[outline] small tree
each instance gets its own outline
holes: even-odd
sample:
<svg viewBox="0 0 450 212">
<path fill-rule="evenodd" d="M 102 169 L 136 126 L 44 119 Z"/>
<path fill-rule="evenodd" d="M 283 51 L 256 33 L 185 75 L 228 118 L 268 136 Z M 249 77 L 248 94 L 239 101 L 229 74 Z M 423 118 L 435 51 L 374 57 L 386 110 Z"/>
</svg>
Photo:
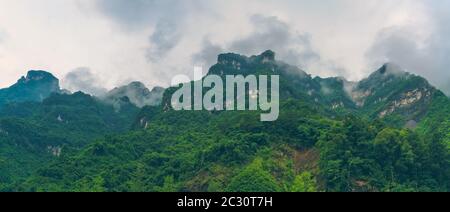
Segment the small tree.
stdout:
<svg viewBox="0 0 450 212">
<path fill-rule="evenodd" d="M 317 192 L 317 184 L 315 179 L 313 175 L 309 172 L 304 172 L 302 173 L 296 177 L 290 189 L 291 192 Z"/>
<path fill-rule="evenodd" d="M 241 171 L 238 175 L 234 177 L 229 185 L 227 190 L 230 192 L 276 192 L 281 190 L 272 175 L 263 168 L 263 160 L 258 158 L 252 163 Z"/>
<path fill-rule="evenodd" d="M 160 192 L 177 192 L 178 190 L 175 180 L 173 176 L 168 176 L 164 178 L 164 182 L 163 186 L 157 189 L 159 193 Z"/>
<path fill-rule="evenodd" d="M 88 177 L 81 180 L 77 182 L 75 187 L 76 187 L 74 191 L 77 192 L 105 192 L 106 190 L 105 186 L 104 188 L 105 183 L 104 178 L 101 176 L 96 176 L 94 177 Z M 60 188 L 56 188 L 52 190 L 57 190 Z"/>
</svg>

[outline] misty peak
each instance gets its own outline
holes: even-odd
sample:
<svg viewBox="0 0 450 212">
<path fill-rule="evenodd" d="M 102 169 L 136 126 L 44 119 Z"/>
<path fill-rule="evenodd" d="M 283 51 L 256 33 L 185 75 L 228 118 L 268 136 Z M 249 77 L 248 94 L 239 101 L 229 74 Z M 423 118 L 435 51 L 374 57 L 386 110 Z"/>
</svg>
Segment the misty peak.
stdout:
<svg viewBox="0 0 450 212">
<path fill-rule="evenodd" d="M 386 63 L 376 71 L 372 73 L 369 77 L 363 80 L 359 83 L 359 87 L 364 87 L 366 88 L 371 87 L 373 88 L 383 84 L 383 83 L 387 83 L 392 82 L 397 79 L 400 80 L 400 79 L 410 77 L 408 76 L 412 76 L 402 68 L 399 66 L 393 63 Z"/>
<path fill-rule="evenodd" d="M 217 63 L 225 65 L 229 63 L 233 63 L 242 62 L 247 60 L 247 57 L 245 56 L 233 53 L 226 53 L 222 54 L 219 54 Z"/>
<path fill-rule="evenodd" d="M 155 87 L 151 92 L 142 82 L 135 81 L 130 83 L 127 85 L 116 88 L 110 91 L 102 98 L 106 101 L 116 105 L 122 102 L 128 103 L 129 102 L 139 107 L 143 107 L 148 105 L 153 106 L 160 104 L 162 100 L 163 92 L 164 94 L 164 89 L 159 87 Z"/>
<path fill-rule="evenodd" d="M 231 64 L 234 65 L 239 64 L 237 65 L 242 65 L 247 63 L 256 62 L 267 63 L 271 62 L 275 62 L 275 59 L 276 53 L 271 50 L 267 50 L 259 55 L 249 57 L 242 55 L 233 53 L 229 53 L 221 54 L 218 57 L 218 64 L 227 65 Z"/>
<path fill-rule="evenodd" d="M 128 87 L 136 89 L 147 90 L 147 88 L 143 83 L 138 81 L 133 81 L 135 82 L 130 82 L 132 83 L 128 84 Z"/>
<path fill-rule="evenodd" d="M 251 58 L 252 61 L 255 61 L 259 63 L 272 63 L 276 61 L 276 57 L 275 59 L 276 53 L 274 51 L 270 50 L 267 50 L 265 51 L 259 55 L 253 56 Z"/>
<path fill-rule="evenodd" d="M 25 76 L 21 78 L 18 82 L 20 83 L 24 83 L 40 81 L 48 81 L 59 82 L 59 80 L 50 73 L 45 71 L 39 70 L 30 70 L 27 74 L 25 78 Z"/>
<path fill-rule="evenodd" d="M 26 76 L 21 77 L 16 84 L 4 89 L 0 89 L 0 108 L 4 103 L 17 102 L 22 102 L 29 101 L 38 102 L 42 101 L 53 93 L 60 93 L 59 80 L 50 73 L 45 71 L 37 71 L 33 70 L 28 72 Z"/>
<path fill-rule="evenodd" d="M 386 63 L 379 69 L 378 69 L 376 73 L 378 74 L 385 75 L 404 75 L 408 74 L 403 68 L 398 65 L 394 63 Z"/>
<path fill-rule="evenodd" d="M 259 56 L 264 60 L 262 61 L 269 61 L 274 62 L 275 60 L 276 53 L 271 50 L 268 50 L 264 52 Z"/>
</svg>

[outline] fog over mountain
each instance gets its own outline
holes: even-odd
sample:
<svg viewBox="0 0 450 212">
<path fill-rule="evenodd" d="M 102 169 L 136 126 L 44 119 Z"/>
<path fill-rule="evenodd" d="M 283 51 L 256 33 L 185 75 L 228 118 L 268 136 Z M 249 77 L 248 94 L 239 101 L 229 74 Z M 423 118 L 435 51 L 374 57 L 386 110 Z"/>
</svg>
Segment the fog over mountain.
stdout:
<svg viewBox="0 0 450 212">
<path fill-rule="evenodd" d="M 450 75 L 448 57 L 450 53 L 450 43 L 446 41 L 450 34 L 450 2 L 438 0 L 423 1 L 419 0 L 369 0 L 365 1 L 337 0 L 314 1 L 310 0 L 250 0 L 246 1 L 230 0 L 166 0 L 162 1 L 148 0 L 67 0 L 63 2 L 56 0 L 20 0 L 14 1 L 0 0 L 0 71 L 5 76 L 0 79 L 0 88 L 9 85 L 22 75 L 25 69 L 49 70 L 61 79 L 74 77 L 73 70 L 82 67 L 89 69 L 93 76 L 83 80 L 93 87 L 81 86 L 90 92 L 101 92 L 134 81 L 141 81 L 148 87 L 167 86 L 174 75 L 191 73 L 194 65 L 208 66 L 215 62 L 217 54 L 223 52 L 238 52 L 249 55 L 256 54 L 270 48 L 278 53 L 279 59 L 309 71 L 313 75 L 326 76 L 342 76 L 352 80 L 359 80 L 368 76 L 371 71 L 387 62 L 393 62 L 413 73 L 422 75 L 448 94 L 450 93 Z M 62 80 L 62 88 L 69 88 L 81 85 L 69 80 Z"/>
<path fill-rule="evenodd" d="M 78 68 L 68 73 L 64 78 L 63 82 L 64 84 L 66 89 L 76 92 L 77 91 L 83 91 L 83 92 L 97 96 L 99 96 L 103 95 L 107 93 L 107 91 L 101 84 L 98 76 L 95 76 L 89 68 Z"/>
<path fill-rule="evenodd" d="M 113 89 L 100 97 L 78 92 L 71 93 L 60 89 L 58 78 L 45 71 L 30 71 L 11 86 L 0 90 L 0 192 L 30 191 L 35 192 L 139 192 L 146 191 L 221 192 L 225 191 L 236 192 L 402 192 L 449 191 L 450 143 L 450 99 L 422 77 L 405 71 L 402 67 L 392 63 L 387 63 L 373 71 L 367 78 L 354 83 L 341 77 L 320 78 L 309 75 L 308 71 L 278 60 L 276 52 L 268 50 L 256 55 L 244 55 L 237 53 L 221 53 L 208 73 L 224 80 L 230 75 L 279 76 L 278 100 L 271 94 L 271 101 L 277 101 L 276 108 L 271 108 L 271 112 L 277 111 L 276 120 L 261 123 L 262 106 L 258 111 L 250 111 L 251 104 L 238 111 L 199 110 L 178 112 L 171 102 L 178 91 L 178 87 L 148 89 L 142 82 L 133 82 Z M 84 67 L 69 73 L 65 79 L 69 85 L 94 92 L 98 87 L 90 85 L 99 75 Z M 258 98 L 261 104 L 262 91 L 255 94 L 249 89 L 248 98 Z M 213 88 L 205 88 L 202 97 L 207 98 Z M 243 97 L 246 92 L 237 92 L 237 99 Z M 216 102 L 220 103 L 219 95 L 214 95 Z M 195 101 L 191 101 L 190 106 L 196 106 Z"/>
</svg>

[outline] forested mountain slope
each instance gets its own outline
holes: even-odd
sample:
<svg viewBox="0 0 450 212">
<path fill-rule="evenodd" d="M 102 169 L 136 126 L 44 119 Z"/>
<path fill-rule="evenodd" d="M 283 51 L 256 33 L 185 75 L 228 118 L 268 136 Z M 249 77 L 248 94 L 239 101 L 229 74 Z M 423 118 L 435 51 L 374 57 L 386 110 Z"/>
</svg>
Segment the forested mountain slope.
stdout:
<svg viewBox="0 0 450 212">
<path fill-rule="evenodd" d="M 26 176 L 41 166 L 50 161 L 55 160 L 62 155 L 78 150 L 95 139 L 110 134 L 125 132 L 129 130 L 134 118 L 138 112 L 138 108 L 129 103 L 122 106 L 120 111 L 116 111 L 113 106 L 103 103 L 91 96 L 79 92 L 74 94 L 54 94 L 40 103 L 36 102 L 11 103 L 5 106 L 0 112 L 0 156 L 2 173 L 5 181 L 14 181 L 18 178 Z"/>
<path fill-rule="evenodd" d="M 276 60 L 274 51 L 267 51 L 260 55 L 249 57 L 231 53 L 219 55 L 217 64 L 211 67 L 208 74 L 220 75 L 280 75 L 280 116 L 276 122 L 260 122 L 260 111 L 173 111 L 170 106 L 170 97 L 177 88 L 167 88 L 160 106 L 144 106 L 140 111 L 121 94 L 120 107 L 81 93 L 70 95 L 55 94 L 42 102 L 11 104 L 0 111 L 1 123 L 5 123 L 0 150 L 1 190 L 10 191 L 448 191 L 450 175 L 449 141 L 450 105 L 449 98 L 429 84 L 425 79 L 405 72 L 395 65 L 387 64 L 360 82 L 350 82 L 340 78 L 313 78 L 304 71 Z M 41 143 L 51 160 L 44 160 L 39 167 L 28 161 L 33 159 L 33 154 L 27 148 Z M 19 164 L 28 164 L 27 172 L 19 178 L 10 174 L 21 170 Z M 12 158 L 20 158 L 16 165 L 8 161 Z M 18 143 L 26 143 L 24 148 Z"/>
</svg>

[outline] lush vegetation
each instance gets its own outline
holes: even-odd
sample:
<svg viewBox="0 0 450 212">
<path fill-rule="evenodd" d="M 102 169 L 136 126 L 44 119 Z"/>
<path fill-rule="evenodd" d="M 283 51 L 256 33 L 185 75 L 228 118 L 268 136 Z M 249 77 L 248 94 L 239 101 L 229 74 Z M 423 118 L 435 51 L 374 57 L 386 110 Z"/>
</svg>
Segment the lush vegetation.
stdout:
<svg viewBox="0 0 450 212">
<path fill-rule="evenodd" d="M 1 177 L 3 182 L 10 182 L 20 181 L 25 177 L 34 172 L 37 168 L 54 160 L 61 155 L 69 154 L 72 152 L 77 152 L 81 148 L 90 143 L 93 139 L 110 134 L 124 132 L 128 130 L 138 112 L 138 108 L 130 104 L 124 103 L 120 111 L 116 111 L 113 107 L 100 102 L 88 95 L 80 93 L 76 93 L 72 95 L 56 94 L 51 96 L 40 103 L 25 102 L 5 105 L 0 114 L 0 159 Z"/>
<path fill-rule="evenodd" d="M 404 74 L 390 75 L 385 66 L 354 88 L 360 93 L 369 93 L 361 106 L 345 89 L 351 83 L 339 78 L 312 78 L 301 70 L 275 61 L 272 51 L 259 56 L 247 57 L 228 53 L 219 57 L 219 63 L 211 68 L 210 74 L 259 74 L 276 73 L 281 76 L 280 87 L 282 94 L 279 119 L 274 122 L 260 122 L 260 111 L 174 111 L 168 105 L 168 100 L 173 89 L 168 89 L 161 106 L 138 108 L 134 106 L 125 98 L 113 106 L 83 93 L 67 94 L 55 94 L 40 102 L 25 102 L 5 104 L 0 111 L 0 191 L 169 191 L 285 191 L 289 192 L 354 191 L 450 191 L 450 100 L 420 77 Z M 405 123 L 415 121 L 418 126 L 411 127 Z"/>
<path fill-rule="evenodd" d="M 393 129 L 378 122 L 372 123 L 350 116 L 333 119 L 325 118 L 317 111 L 292 99 L 283 104 L 281 118 L 275 123 L 266 124 L 259 122 L 258 113 L 240 112 L 227 112 L 216 114 L 205 112 L 177 112 L 171 111 L 154 116 L 150 125 L 144 130 L 137 130 L 127 134 L 99 139 L 75 154 L 65 154 L 48 165 L 39 169 L 25 181 L 6 189 L 25 191 L 444 191 L 448 190 L 449 168 L 449 156 L 442 140 L 435 136 L 429 140 L 414 132 L 406 129 Z"/>
</svg>

